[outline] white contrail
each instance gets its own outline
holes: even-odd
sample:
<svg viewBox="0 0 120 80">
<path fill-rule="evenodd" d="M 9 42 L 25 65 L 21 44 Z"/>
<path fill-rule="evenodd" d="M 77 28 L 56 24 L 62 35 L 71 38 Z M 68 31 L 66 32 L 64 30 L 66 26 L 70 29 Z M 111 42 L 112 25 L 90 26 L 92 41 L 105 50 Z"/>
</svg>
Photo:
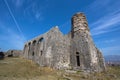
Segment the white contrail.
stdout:
<svg viewBox="0 0 120 80">
<path fill-rule="evenodd" d="M 23 35 L 22 30 L 21 30 L 19 25 L 15 18 L 15 17 L 12 12 L 9 6 L 7 1 L 5 0 L 4 1 L 8 9 L 10 14 L 14 21 L 19 32 Z"/>
</svg>

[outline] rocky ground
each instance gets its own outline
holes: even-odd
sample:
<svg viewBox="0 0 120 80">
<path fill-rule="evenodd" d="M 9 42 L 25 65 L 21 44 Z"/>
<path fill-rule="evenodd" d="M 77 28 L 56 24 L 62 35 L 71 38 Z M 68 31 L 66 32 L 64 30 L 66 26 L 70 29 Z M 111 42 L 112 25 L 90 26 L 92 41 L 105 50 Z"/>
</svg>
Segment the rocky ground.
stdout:
<svg viewBox="0 0 120 80">
<path fill-rule="evenodd" d="M 75 72 L 76 71 L 66 70 L 67 71 L 61 70 L 54 70 L 50 68 L 46 67 L 42 68 L 44 67 L 40 67 L 38 66 L 40 65 L 36 64 L 30 60 L 28 60 L 21 58 L 5 58 L 4 60 L 0 60 L 0 80 L 120 80 L 120 68 L 119 66 L 115 67 L 107 67 L 107 71 L 106 72 L 96 73 L 86 73 L 81 71 L 77 71 Z"/>
</svg>

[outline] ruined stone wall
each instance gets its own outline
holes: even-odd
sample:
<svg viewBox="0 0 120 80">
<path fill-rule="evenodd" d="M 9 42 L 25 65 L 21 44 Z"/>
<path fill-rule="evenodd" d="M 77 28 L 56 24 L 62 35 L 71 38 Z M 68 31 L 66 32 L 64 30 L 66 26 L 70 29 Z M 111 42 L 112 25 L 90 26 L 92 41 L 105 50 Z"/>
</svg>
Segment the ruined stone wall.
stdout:
<svg viewBox="0 0 120 80">
<path fill-rule="evenodd" d="M 64 68 L 62 69 L 67 68 L 69 67 L 70 59 L 69 55 L 70 53 L 70 41 L 68 37 L 69 36 L 63 36 L 63 34 L 59 31 L 58 27 L 56 27 L 52 29 L 46 33 L 30 41 L 25 44 L 24 53 L 24 57 L 25 57 L 32 60 L 36 62 L 40 65 L 43 66 L 47 66 L 59 69 Z"/>
<path fill-rule="evenodd" d="M 93 42 L 88 26 L 88 24 L 85 15 L 82 13 L 78 13 L 74 15 L 71 20 L 72 21 L 72 25 L 70 33 L 66 34 L 68 35 L 64 35 L 59 31 L 58 27 L 55 27 L 53 28 L 49 31 L 44 34 L 37 37 L 27 42 L 24 47 L 24 52 L 23 54 L 25 58 L 30 59 L 34 61 L 40 65 L 41 66 L 46 66 L 51 67 L 57 69 L 67 69 L 82 70 L 97 71 L 101 71 L 105 70 L 104 59 L 101 52 L 98 50 Z"/>
<path fill-rule="evenodd" d="M 22 50 L 8 50 L 5 54 L 6 56 L 17 57 L 22 56 L 23 52 Z"/>
</svg>

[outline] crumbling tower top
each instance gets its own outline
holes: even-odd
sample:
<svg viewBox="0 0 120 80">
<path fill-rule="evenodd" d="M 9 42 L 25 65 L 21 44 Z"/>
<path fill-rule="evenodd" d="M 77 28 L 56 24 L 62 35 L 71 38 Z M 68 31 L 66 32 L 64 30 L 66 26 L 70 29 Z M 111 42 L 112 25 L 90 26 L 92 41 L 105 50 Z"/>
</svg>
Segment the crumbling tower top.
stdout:
<svg viewBox="0 0 120 80">
<path fill-rule="evenodd" d="M 72 35 L 73 37 L 75 33 L 78 32 L 83 31 L 87 31 L 88 33 L 89 30 L 87 21 L 85 16 L 84 13 L 79 12 L 75 14 L 74 14 L 71 20 L 72 26 Z"/>
</svg>

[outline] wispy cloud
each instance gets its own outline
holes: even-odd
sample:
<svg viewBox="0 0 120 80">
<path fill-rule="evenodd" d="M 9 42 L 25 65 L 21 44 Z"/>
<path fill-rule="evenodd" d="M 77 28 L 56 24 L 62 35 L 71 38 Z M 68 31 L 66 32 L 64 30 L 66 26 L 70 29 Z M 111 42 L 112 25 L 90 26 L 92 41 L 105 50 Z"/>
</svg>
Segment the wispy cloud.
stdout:
<svg viewBox="0 0 120 80">
<path fill-rule="evenodd" d="M 4 0 L 6 7 L 7 5 L 8 11 L 10 14 L 10 15 L 12 18 L 18 31 L 19 32 L 15 32 L 12 28 L 12 26 L 11 29 L 9 28 L 10 26 L 8 27 L 5 26 L 5 24 L 0 23 L 0 27 L 1 25 L 0 29 L 1 33 L 0 31 L 0 38 L 1 36 L 0 41 L 0 43 L 1 41 L 0 46 L 5 49 L 2 50 L 15 49 L 23 49 L 24 42 L 26 41 L 26 40 L 20 27 L 13 13 L 12 12 L 11 8 L 10 8 L 8 3 L 7 0 Z M 19 5 L 19 2 L 18 3 Z"/>
<path fill-rule="evenodd" d="M 120 46 L 111 46 L 109 47 L 105 47 L 100 50 L 104 51 L 102 52 L 106 54 L 103 55 L 109 55 L 114 54 L 112 55 L 116 54 L 119 54 L 120 55 L 119 51 L 120 53 Z"/>
<path fill-rule="evenodd" d="M 17 21 L 10 8 L 7 1 L 5 0 L 4 1 L 5 3 L 11 16 L 13 20 L 14 21 L 17 28 L 21 35 L 23 35 L 23 33 Z"/>
<path fill-rule="evenodd" d="M 98 40 L 97 43 L 97 44 L 101 43 L 99 44 L 104 44 L 115 43 L 115 42 L 120 40 L 117 39 L 108 39 L 101 41 L 102 40 Z"/>
<path fill-rule="evenodd" d="M 2 50 L 15 49 L 23 49 L 25 41 L 26 41 L 25 37 L 21 35 L 13 30 L 9 28 L 4 26 L 5 25 L 0 24 L 1 28 L 0 26 L 0 33 L 1 31 L 0 36 L 1 37 L 0 40 L 1 44 L 0 42 L 0 48 L 1 46 Z"/>
<path fill-rule="evenodd" d="M 43 16 L 42 16 L 41 12 L 36 12 L 35 14 L 35 18 L 40 21 L 43 20 Z"/>
<path fill-rule="evenodd" d="M 42 2 L 42 1 L 39 1 L 39 0 L 36 1 L 34 3 L 33 1 L 28 1 L 27 3 L 29 3 L 30 4 L 25 6 L 25 9 L 24 9 L 24 16 L 27 16 L 28 17 L 29 16 L 29 18 L 32 18 L 32 21 L 34 18 L 35 20 L 42 21 L 44 18 L 43 14 L 45 10 L 46 10 L 47 4 L 44 4 L 47 3 L 47 1 L 44 1 Z M 45 3 L 43 3 L 43 2 L 45 2 Z M 38 3 L 40 3 L 38 4 Z M 42 3 L 43 3 L 43 4 Z"/>
<path fill-rule="evenodd" d="M 112 27 L 112 25 L 119 25 L 120 23 L 119 24 L 120 20 L 120 13 L 116 13 L 118 14 L 108 15 L 107 17 L 107 15 L 104 17 L 103 17 L 93 24 L 92 26 L 99 25 L 97 27 L 92 30 L 97 30 L 106 29 L 110 27 Z"/>
<path fill-rule="evenodd" d="M 103 42 L 108 43 L 115 42 L 117 40 L 113 39 L 111 40 L 106 40 Z"/>
<path fill-rule="evenodd" d="M 64 31 L 64 34 L 68 33 L 68 30 L 70 32 L 71 27 L 66 27 L 68 26 L 72 26 L 70 24 L 70 20 L 67 20 L 66 22 L 60 25 L 59 24 L 59 28 L 63 33 Z"/>
<path fill-rule="evenodd" d="M 119 29 L 120 29 L 118 26 L 119 24 L 120 26 L 120 10 L 118 4 L 119 3 L 120 3 L 120 2 L 114 2 L 109 0 L 104 0 L 104 2 L 103 4 L 103 0 L 96 0 L 98 1 L 94 1 L 93 3 L 89 5 L 88 9 L 92 11 L 92 12 L 96 12 L 98 16 L 100 16 L 100 18 L 99 18 L 94 22 L 91 24 L 90 23 L 91 29 L 91 31 L 93 36 L 103 34 L 109 32 L 115 31 Z M 101 14 L 97 13 L 98 10 L 98 12 L 101 11 L 101 13 L 99 13 Z"/>
<path fill-rule="evenodd" d="M 107 6 L 108 6 L 111 1 L 109 0 L 95 0 L 94 2 L 87 6 L 87 8 L 93 11 L 95 11 Z M 103 1 L 104 1 L 104 2 L 103 3 Z"/>
<path fill-rule="evenodd" d="M 91 31 L 93 35 L 97 35 L 102 34 L 108 32 L 114 31 L 118 29 L 118 25 L 120 25 L 120 12 L 115 14 L 109 15 L 107 17 L 107 15 L 104 17 L 103 17 L 91 25 L 91 26 L 95 28 L 91 28 L 93 29 Z"/>
<path fill-rule="evenodd" d="M 16 8 L 18 8 L 22 7 L 23 4 L 25 0 L 11 0 L 13 4 L 13 6 L 14 4 Z"/>
</svg>

